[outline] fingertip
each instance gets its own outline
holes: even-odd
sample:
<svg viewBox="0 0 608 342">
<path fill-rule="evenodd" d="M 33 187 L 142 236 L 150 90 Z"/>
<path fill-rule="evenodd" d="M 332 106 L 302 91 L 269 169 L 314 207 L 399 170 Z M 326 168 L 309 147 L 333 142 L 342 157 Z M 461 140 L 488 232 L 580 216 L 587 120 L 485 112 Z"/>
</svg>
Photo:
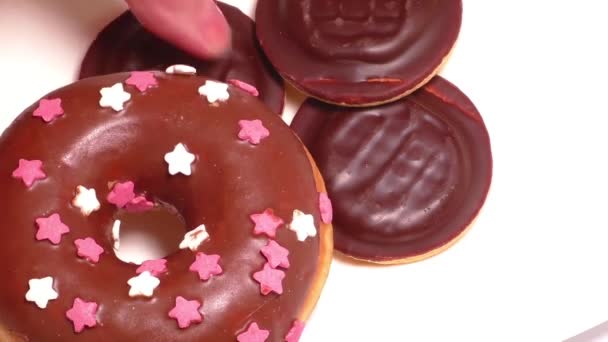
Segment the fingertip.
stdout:
<svg viewBox="0 0 608 342">
<path fill-rule="evenodd" d="M 216 3 L 212 0 L 183 0 L 177 2 L 162 0 L 127 0 L 132 12 L 144 27 L 161 38 L 190 53 L 200 58 L 209 59 L 222 57 L 230 50 L 232 43 L 232 36 L 231 29 L 225 17 Z"/>
<path fill-rule="evenodd" d="M 232 46 L 232 34 L 231 29 L 225 17 L 219 8 L 215 3 L 212 3 L 213 9 L 210 9 L 207 18 L 202 20 L 203 22 L 199 25 L 201 41 L 201 54 L 205 55 L 209 58 L 216 58 L 224 55 L 229 52 Z"/>
</svg>

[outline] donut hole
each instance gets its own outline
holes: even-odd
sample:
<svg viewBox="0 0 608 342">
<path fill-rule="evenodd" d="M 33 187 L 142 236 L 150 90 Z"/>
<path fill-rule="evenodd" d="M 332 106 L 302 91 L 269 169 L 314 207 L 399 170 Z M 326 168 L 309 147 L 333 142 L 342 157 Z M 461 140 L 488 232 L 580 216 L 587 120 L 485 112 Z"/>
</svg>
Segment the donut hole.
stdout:
<svg viewBox="0 0 608 342">
<path fill-rule="evenodd" d="M 173 254 L 179 251 L 179 245 L 187 231 L 184 219 L 174 207 L 166 205 L 158 205 L 154 208 L 144 212 L 132 212 L 120 211 L 115 215 L 115 219 L 121 222 L 120 226 L 119 241 L 118 249 L 114 251 L 117 258 L 126 263 L 141 265 L 144 261 L 164 258 Z"/>
</svg>

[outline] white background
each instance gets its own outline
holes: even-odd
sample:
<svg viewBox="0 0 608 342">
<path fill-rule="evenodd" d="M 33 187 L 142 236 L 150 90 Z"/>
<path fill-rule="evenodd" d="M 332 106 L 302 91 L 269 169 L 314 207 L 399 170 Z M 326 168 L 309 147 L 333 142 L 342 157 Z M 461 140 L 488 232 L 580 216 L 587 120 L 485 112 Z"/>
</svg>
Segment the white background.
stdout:
<svg viewBox="0 0 608 342">
<path fill-rule="evenodd" d="M 334 261 L 326 288 L 302 341 L 559 341 L 576 334 L 608 319 L 608 151 L 607 102 L 608 19 L 605 1 L 515 0 L 507 1 L 465 0 L 464 21 L 460 39 L 450 61 L 441 74 L 459 86 L 475 102 L 485 119 L 492 138 L 495 167 L 494 181 L 488 201 L 472 231 L 456 246 L 439 256 L 417 264 L 389 267 L 370 267 Z M 54 88 L 70 83 L 74 79 L 81 57 L 98 30 L 125 7 L 120 1 L 46 0 L 0 0 L 0 130 L 4 128 L 20 111 Z M 248 12 L 253 8 L 254 1 L 231 0 Z"/>
</svg>

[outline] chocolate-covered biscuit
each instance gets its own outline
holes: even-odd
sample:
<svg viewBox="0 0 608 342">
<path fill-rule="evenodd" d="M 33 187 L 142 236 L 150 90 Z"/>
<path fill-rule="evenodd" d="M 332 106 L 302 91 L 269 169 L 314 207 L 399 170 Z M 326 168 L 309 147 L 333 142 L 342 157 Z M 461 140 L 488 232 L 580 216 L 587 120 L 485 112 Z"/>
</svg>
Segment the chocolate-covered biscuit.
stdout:
<svg viewBox="0 0 608 342">
<path fill-rule="evenodd" d="M 461 0 L 292 0 L 259 0 L 256 15 L 257 20 L 256 31 L 261 45 L 272 63 L 287 80 L 306 93 L 323 101 L 348 106 L 367 106 L 393 101 L 410 93 L 428 81 L 438 70 L 452 49 L 460 30 L 462 15 L 462 4 Z"/>
<path fill-rule="evenodd" d="M 492 173 L 492 158 L 489 137 L 482 118 L 470 100 L 455 87 L 440 77 L 436 77 L 428 84 L 411 95 L 397 102 L 374 108 L 347 108 L 328 105 L 315 100 L 308 100 L 298 112 L 291 126 L 297 132 L 316 160 L 326 181 L 329 194 L 333 201 L 335 248 L 354 258 L 383 263 L 394 263 L 415 261 L 435 254 L 447 248 L 464 233 L 478 213 L 484 202 L 490 185 Z"/>
</svg>

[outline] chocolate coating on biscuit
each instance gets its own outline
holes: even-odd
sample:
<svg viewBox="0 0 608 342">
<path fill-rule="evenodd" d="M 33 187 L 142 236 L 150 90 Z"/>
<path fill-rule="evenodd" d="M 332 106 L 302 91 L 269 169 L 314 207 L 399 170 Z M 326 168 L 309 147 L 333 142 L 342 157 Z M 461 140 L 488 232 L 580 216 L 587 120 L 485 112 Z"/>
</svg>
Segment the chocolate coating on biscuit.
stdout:
<svg viewBox="0 0 608 342">
<path fill-rule="evenodd" d="M 434 74 L 452 49 L 460 30 L 462 13 L 462 0 L 259 0 L 256 15 L 256 31 L 262 47 L 273 64 L 286 79 L 305 92 L 323 101 L 344 105 L 363 106 L 381 103 L 396 99 L 420 86 Z"/>
<path fill-rule="evenodd" d="M 124 13 L 102 30 L 87 52 L 81 66 L 80 78 L 119 72 L 141 70 L 164 70 L 169 66 L 176 64 L 184 64 L 194 66 L 200 75 L 224 81 L 235 79 L 246 82 L 256 87 L 260 94 L 260 99 L 270 107 L 273 112 L 281 114 L 284 102 L 284 91 L 282 79 L 272 68 L 258 46 L 254 30 L 254 22 L 237 8 L 218 1 L 219 6 L 232 29 L 232 49 L 222 58 L 212 61 L 202 60 L 187 53 L 162 40 L 143 28 L 133 15 L 129 12 Z"/>
<path fill-rule="evenodd" d="M 61 98 L 65 114 L 49 124 L 31 115 L 36 105 L 25 110 L 0 137 L 0 205 L 1 209 L 0 235 L 6 243 L 0 251 L 0 330 L 10 331 L 36 341 L 233 341 L 252 321 L 271 333 L 269 341 L 282 340 L 301 311 L 312 288 L 322 247 L 318 195 L 311 165 L 302 144 L 281 119 L 255 98 L 233 87 L 229 87 L 230 100 L 212 105 L 196 91 L 206 81 L 203 77 L 156 74 L 159 85 L 142 92 L 131 86 L 124 87 L 132 95 L 122 111 L 99 107 L 100 89 L 126 80 L 128 73 L 89 78 L 50 93 L 46 98 Z M 112 226 L 119 211 L 105 199 L 110 191 L 108 182 L 133 180 L 137 191 L 156 203 L 166 203 L 177 210 L 190 230 L 204 223 L 210 236 L 197 250 L 209 254 L 220 254 L 223 273 L 205 282 L 187 268 L 195 261 L 195 252 L 181 250 L 167 257 L 168 273 L 159 276 L 161 282 L 151 299 L 129 297 L 127 281 L 136 275 L 137 266 L 120 261 L 113 253 Z M 294 232 L 282 227 L 278 228 L 276 241 L 289 250 L 290 266 L 283 281 L 284 294 L 263 296 L 252 274 L 260 270 L 266 261 L 260 250 L 269 241 L 266 236 L 254 235 L 250 214 L 273 208 L 275 214 L 288 223 L 295 208 L 312 215 L 319 234 L 300 243 Z M 65 315 L 75 297 L 99 303 L 96 327 L 76 335 Z M 168 315 L 178 295 L 202 303 L 203 322 L 182 330 Z M 29 279 L 53 276 L 59 297 L 42 310 L 24 299 Z M 57 246 L 45 241 L 36 241 L 35 219 L 56 212 L 71 229 Z M 181 142 L 197 157 L 190 176 L 170 176 L 163 156 Z M 41 159 L 47 177 L 29 188 L 10 175 L 20 158 Z M 102 208 L 87 217 L 70 204 L 78 184 L 96 189 Z M 238 138 L 238 120 L 260 119 L 271 135 L 256 146 Z M 91 264 L 77 256 L 73 241 L 85 237 L 93 237 L 105 250 L 98 263 Z"/>
<path fill-rule="evenodd" d="M 429 84 L 402 100 L 380 107 L 360 109 L 344 108 L 328 105 L 315 100 L 308 100 L 297 113 L 292 125 L 314 157 L 324 177 L 334 208 L 334 242 L 337 250 L 359 259 L 389 263 L 415 258 L 442 248 L 461 235 L 476 216 L 485 200 L 492 178 L 492 158 L 489 137 L 482 118 L 469 99 L 455 87 L 440 77 L 436 77 Z"/>
</svg>

